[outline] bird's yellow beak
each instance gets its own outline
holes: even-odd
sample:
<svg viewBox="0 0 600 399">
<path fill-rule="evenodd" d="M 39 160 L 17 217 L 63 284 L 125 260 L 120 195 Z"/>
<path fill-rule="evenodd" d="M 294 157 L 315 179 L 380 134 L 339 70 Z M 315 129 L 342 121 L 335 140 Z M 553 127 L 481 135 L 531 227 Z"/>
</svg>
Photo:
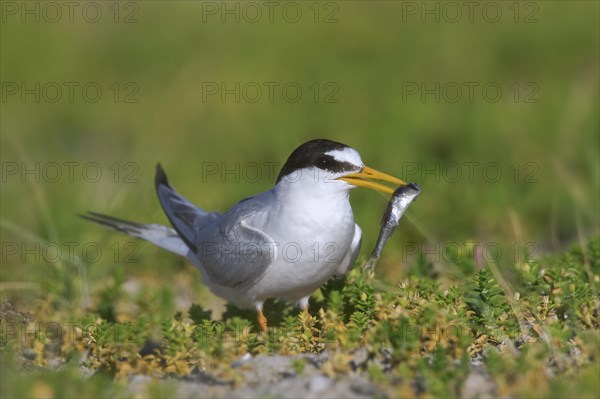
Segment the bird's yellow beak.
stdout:
<svg viewBox="0 0 600 399">
<path fill-rule="evenodd" d="M 405 181 L 376 170 L 367 166 L 365 166 L 361 172 L 351 174 L 338 178 L 355 186 L 368 188 L 388 194 L 392 194 L 396 189 L 370 180 L 369 179 L 379 180 L 395 184 L 396 186 L 401 185 L 408 185 Z"/>
</svg>

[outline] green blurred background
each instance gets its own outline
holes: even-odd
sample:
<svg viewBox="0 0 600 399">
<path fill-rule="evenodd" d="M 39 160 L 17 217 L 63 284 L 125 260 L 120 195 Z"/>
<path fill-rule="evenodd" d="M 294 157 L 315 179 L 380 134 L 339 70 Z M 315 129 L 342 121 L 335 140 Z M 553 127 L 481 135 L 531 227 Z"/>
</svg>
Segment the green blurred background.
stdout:
<svg viewBox="0 0 600 399">
<path fill-rule="evenodd" d="M 154 164 L 162 162 L 175 189 L 202 208 L 223 211 L 241 198 L 269 189 L 275 181 L 264 162 L 283 164 L 294 147 L 312 138 L 330 138 L 355 147 L 367 165 L 421 184 L 422 194 L 384 251 L 378 274 L 393 280 L 403 275 L 414 256 L 407 256 L 405 242 L 429 251 L 431 266 L 442 272 L 457 269 L 443 252 L 450 242 L 464 249 L 467 243 L 499 243 L 504 252 L 497 262 L 508 268 L 515 260 L 510 248 L 530 248 L 517 257 L 556 252 L 599 231 L 599 3 L 585 1 L 496 2 L 484 12 L 484 1 L 470 15 L 464 6 L 459 17 L 442 2 L 314 2 L 277 3 L 270 17 L 264 3 L 147 1 L 134 3 L 96 3 L 85 15 L 94 20 L 97 7 L 103 14 L 95 24 L 84 19 L 83 3 L 78 3 L 71 20 L 65 7 L 55 23 L 55 11 L 38 4 L 40 21 L 22 11 L 22 3 L 3 2 L 1 37 L 2 112 L 1 121 L 2 194 L 2 295 L 24 306 L 78 307 L 120 275 L 127 281 L 140 279 L 152 290 L 170 290 L 178 282 L 189 287 L 189 301 L 173 302 L 173 308 L 185 308 L 191 300 L 212 304 L 195 271 L 174 255 L 137 241 L 136 263 L 125 263 L 123 251 L 113 259 L 115 245 L 122 251 L 133 240 L 80 220 L 75 214 L 92 210 L 136 221 L 167 223 L 153 192 Z M 65 242 L 100 243 L 104 255 L 96 262 L 46 262 L 23 252 L 22 243 Z M 362 263 L 374 245 L 386 199 L 366 190 L 355 190 L 351 196 L 356 219 L 363 229 Z M 207 168 L 237 165 L 239 174 L 206 175 Z M 239 102 L 234 95 L 210 94 L 206 89 L 234 88 L 240 83 Z M 56 180 L 52 171 L 49 163 L 62 164 L 62 174 Z M 296 102 L 293 88 L 283 93 L 283 86 L 300 87 L 303 92 Z M 41 176 L 21 175 L 24 168 L 33 169 L 37 166 Z M 8 254 L 6 243 L 20 244 L 17 254 Z M 78 162 L 71 180 L 65 162 Z M 22 88 L 37 90 L 40 98 L 22 92 Z M 94 103 L 94 87 L 101 87 L 102 95 Z M 54 103 L 56 84 L 62 88 L 61 97 Z M 420 89 L 435 89 L 437 83 L 439 98 Z M 74 85 L 74 97 L 69 99 L 67 85 Z M 472 100 L 464 82 L 474 85 Z M 272 102 L 265 81 L 274 86 Z M 456 86 L 462 88 L 462 97 L 456 101 Z M 98 164 L 103 176 L 94 181 Z M 87 98 L 81 89 L 92 85 Z M 255 180 L 256 163 L 262 172 Z M 263 89 L 257 100 L 256 85 Z M 496 102 L 496 87 L 502 91 Z"/>
</svg>

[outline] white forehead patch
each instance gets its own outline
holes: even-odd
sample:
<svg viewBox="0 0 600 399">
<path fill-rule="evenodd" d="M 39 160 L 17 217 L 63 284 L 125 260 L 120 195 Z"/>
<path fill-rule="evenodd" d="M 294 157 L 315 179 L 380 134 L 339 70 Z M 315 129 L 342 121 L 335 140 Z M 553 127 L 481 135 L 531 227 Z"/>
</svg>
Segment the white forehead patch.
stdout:
<svg viewBox="0 0 600 399">
<path fill-rule="evenodd" d="M 325 155 L 329 155 L 333 157 L 337 161 L 350 163 L 357 166 L 364 167 L 364 165 L 359 154 L 355 149 L 348 147 L 341 150 L 332 150 L 325 153 Z"/>
</svg>

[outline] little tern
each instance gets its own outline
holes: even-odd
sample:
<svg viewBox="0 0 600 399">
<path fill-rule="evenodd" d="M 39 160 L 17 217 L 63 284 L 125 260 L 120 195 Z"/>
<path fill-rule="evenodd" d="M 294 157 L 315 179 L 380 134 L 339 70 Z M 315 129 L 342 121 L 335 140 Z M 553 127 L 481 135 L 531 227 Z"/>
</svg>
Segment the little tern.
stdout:
<svg viewBox="0 0 600 399">
<path fill-rule="evenodd" d="M 146 224 L 128 221 L 90 211 L 81 217 L 147 241 L 184 257 L 200 271 L 204 283 L 214 294 L 227 300 L 240 308 L 256 308 L 260 330 L 267 331 L 267 320 L 262 311 L 264 302 L 270 298 L 280 298 L 298 305 L 303 311 L 307 311 L 309 298 L 320 286 L 333 276 L 341 277 L 349 271 L 355 262 L 360 250 L 362 231 L 355 222 L 349 199 L 349 191 L 356 187 L 365 187 L 391 195 L 395 189 L 374 180 L 405 186 L 407 182 L 364 165 L 358 152 L 345 144 L 323 139 L 307 141 L 293 151 L 283 166 L 272 189 L 240 201 L 225 212 L 208 212 L 197 207 L 175 191 L 169 183 L 161 164 L 157 165 L 155 180 L 156 191 L 161 205 L 173 228 L 158 224 Z"/>
</svg>

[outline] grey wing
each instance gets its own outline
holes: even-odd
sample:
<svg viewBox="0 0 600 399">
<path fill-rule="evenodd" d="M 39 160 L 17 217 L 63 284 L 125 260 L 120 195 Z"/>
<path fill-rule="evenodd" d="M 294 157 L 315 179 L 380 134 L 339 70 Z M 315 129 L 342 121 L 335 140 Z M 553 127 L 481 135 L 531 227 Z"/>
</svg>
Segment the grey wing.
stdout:
<svg viewBox="0 0 600 399">
<path fill-rule="evenodd" d="M 355 223 L 355 232 L 350 249 L 344 258 L 342 262 L 336 271 L 335 277 L 342 277 L 347 274 L 354 264 L 359 254 L 362 242 L 362 231 L 360 227 Z"/>
<path fill-rule="evenodd" d="M 215 212 L 207 212 L 197 207 L 175 191 L 169 184 L 165 173 L 160 164 L 157 164 L 155 179 L 155 184 L 158 197 L 164 211 L 175 230 L 182 240 L 192 252 L 197 253 L 198 231 L 204 226 L 213 222 L 219 218 L 222 214 Z"/>
<path fill-rule="evenodd" d="M 210 279 L 222 286 L 229 287 L 236 287 L 256 280 L 262 276 L 277 257 L 276 243 L 271 236 L 258 227 L 257 222 L 268 208 L 270 202 L 263 199 L 271 193 L 267 192 L 262 195 L 240 201 L 216 223 L 211 227 L 200 232 L 201 237 L 198 243 L 198 250 L 197 254 L 205 272 Z"/>
</svg>

